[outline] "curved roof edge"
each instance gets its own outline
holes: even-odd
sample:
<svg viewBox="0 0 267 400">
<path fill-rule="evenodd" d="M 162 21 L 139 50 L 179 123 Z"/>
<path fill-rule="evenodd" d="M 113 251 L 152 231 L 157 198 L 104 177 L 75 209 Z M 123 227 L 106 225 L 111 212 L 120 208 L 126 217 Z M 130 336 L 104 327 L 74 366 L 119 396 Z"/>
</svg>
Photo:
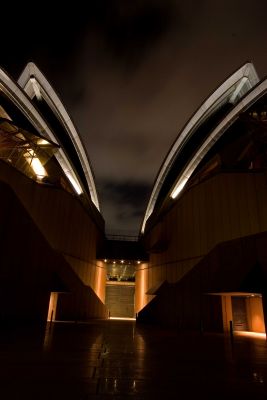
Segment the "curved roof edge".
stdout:
<svg viewBox="0 0 267 400">
<path fill-rule="evenodd" d="M 186 124 L 174 142 L 163 163 L 156 178 L 141 227 L 141 233 L 144 233 L 147 220 L 153 212 L 157 199 L 165 179 L 173 164 L 177 156 L 185 144 L 193 134 L 199 125 L 200 125 L 223 104 L 228 102 L 234 104 L 259 82 L 258 76 L 253 64 L 251 63 L 246 63 L 228 78 L 206 99 Z M 183 179 L 176 181 L 175 189 L 172 193 L 172 197 L 174 198 L 173 193 L 177 191 L 177 193 L 182 190 L 188 178 L 185 181 L 185 177 L 183 174 Z"/>
<path fill-rule="evenodd" d="M 0 68 L 0 88 L 5 95 L 11 100 L 22 113 L 30 122 L 37 131 L 43 136 L 49 139 L 55 143 L 58 143 L 56 138 L 44 119 L 38 111 L 34 106 L 28 96 L 23 90 L 4 70 Z M 65 154 L 62 148 L 59 148 L 58 152 L 55 155 L 64 172 L 72 184 L 77 182 L 77 177 L 75 172 L 71 164 Z"/>
<path fill-rule="evenodd" d="M 189 162 L 177 179 L 176 184 L 171 194 L 171 198 L 176 198 L 180 193 L 187 182 L 201 161 L 210 149 L 224 133 L 229 126 L 231 126 L 238 117 L 239 113 L 244 111 L 248 108 L 262 95 L 267 91 L 267 78 L 261 82 L 236 105 L 219 124 L 211 133 L 209 136 L 194 155 Z"/>
<path fill-rule="evenodd" d="M 59 119 L 63 125 L 72 142 L 78 156 L 86 178 L 91 198 L 98 210 L 100 210 L 99 202 L 93 175 L 92 169 L 89 162 L 89 158 L 81 139 L 72 121 L 63 104 L 53 88 L 46 78 L 36 65 L 32 62 L 29 62 L 24 69 L 18 80 L 18 84 L 23 88 L 30 98 L 34 98 L 34 94 L 38 98 L 42 97 L 40 89 L 46 94 L 47 98 L 43 98 L 52 111 Z"/>
</svg>

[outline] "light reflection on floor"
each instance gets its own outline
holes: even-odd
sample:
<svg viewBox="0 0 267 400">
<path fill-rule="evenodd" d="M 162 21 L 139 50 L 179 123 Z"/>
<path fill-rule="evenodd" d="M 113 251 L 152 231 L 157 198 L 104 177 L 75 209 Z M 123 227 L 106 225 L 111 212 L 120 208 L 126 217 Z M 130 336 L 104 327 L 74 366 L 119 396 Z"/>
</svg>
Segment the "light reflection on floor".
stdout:
<svg viewBox="0 0 267 400">
<path fill-rule="evenodd" d="M 261 339 L 265 339 L 266 341 L 266 333 L 262 333 L 246 331 L 234 331 L 234 334 L 238 336 L 242 336 L 254 338 Z"/>
<path fill-rule="evenodd" d="M 20 399 L 35 400 L 142 400 L 182 399 L 195 400 L 202 396 L 207 400 L 231 400 L 244 399 L 267 400 L 267 342 L 261 339 L 267 336 L 248 332 L 235 332 L 233 339 L 229 335 L 193 332 L 180 332 L 163 327 L 136 324 L 134 320 L 107 320 L 91 321 L 87 323 L 56 323 L 48 324 L 44 337 L 31 330 L 15 331 L 4 334 L 0 330 L 0 399 L 16 400 Z"/>
<path fill-rule="evenodd" d="M 120 320 L 124 321 L 122 320 L 129 321 L 134 321 L 137 319 L 133 318 L 121 317 L 111 317 L 108 319 L 113 320 Z"/>
</svg>

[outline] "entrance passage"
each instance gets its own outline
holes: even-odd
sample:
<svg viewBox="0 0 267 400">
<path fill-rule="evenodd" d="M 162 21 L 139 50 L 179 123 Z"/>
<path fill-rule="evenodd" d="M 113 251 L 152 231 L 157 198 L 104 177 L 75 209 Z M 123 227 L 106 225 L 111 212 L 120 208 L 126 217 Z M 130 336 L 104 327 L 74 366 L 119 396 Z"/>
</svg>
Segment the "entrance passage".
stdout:
<svg viewBox="0 0 267 400">
<path fill-rule="evenodd" d="M 120 284 L 106 284 L 106 305 L 109 311 L 110 317 L 131 318 L 135 317 L 134 316 L 134 301 L 135 287 L 134 285 Z"/>
<path fill-rule="evenodd" d="M 259 293 L 233 292 L 226 293 L 217 293 L 222 296 L 222 311 L 224 330 L 225 332 L 229 332 L 229 328 L 231 323 L 233 324 L 233 330 L 237 332 L 245 332 L 264 333 L 266 332 L 265 327 L 263 307 L 262 300 L 262 295 Z"/>
<path fill-rule="evenodd" d="M 121 260 L 119 261 L 107 262 L 107 274 L 105 304 L 109 311 L 109 317 L 126 318 L 135 318 L 135 309 L 134 305 L 135 293 L 135 265 L 132 261 L 126 260 Z"/>
<path fill-rule="evenodd" d="M 233 323 L 233 327 L 234 331 L 248 331 L 247 311 L 246 302 L 246 298 L 244 297 L 232 297 L 232 303 Z"/>
</svg>

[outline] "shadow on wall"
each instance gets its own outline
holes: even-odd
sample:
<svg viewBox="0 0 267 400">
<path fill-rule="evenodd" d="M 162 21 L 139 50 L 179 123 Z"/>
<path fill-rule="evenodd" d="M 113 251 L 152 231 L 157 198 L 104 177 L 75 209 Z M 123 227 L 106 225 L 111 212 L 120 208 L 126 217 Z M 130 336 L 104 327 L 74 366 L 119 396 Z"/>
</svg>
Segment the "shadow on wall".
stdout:
<svg viewBox="0 0 267 400">
<path fill-rule="evenodd" d="M 266 310 L 267 265 L 266 249 L 267 245 L 267 232 L 224 242 L 218 245 L 178 282 L 174 284 L 166 284 L 154 299 L 138 313 L 138 322 L 163 324 L 188 330 L 202 330 L 220 332 L 224 332 L 224 325 L 222 307 L 222 295 L 228 293 L 248 293 L 259 293 L 263 295 L 263 309 Z M 212 296 L 208 294 L 217 294 L 217 296 Z M 266 311 L 265 312 L 265 325 L 266 323 Z"/>
</svg>

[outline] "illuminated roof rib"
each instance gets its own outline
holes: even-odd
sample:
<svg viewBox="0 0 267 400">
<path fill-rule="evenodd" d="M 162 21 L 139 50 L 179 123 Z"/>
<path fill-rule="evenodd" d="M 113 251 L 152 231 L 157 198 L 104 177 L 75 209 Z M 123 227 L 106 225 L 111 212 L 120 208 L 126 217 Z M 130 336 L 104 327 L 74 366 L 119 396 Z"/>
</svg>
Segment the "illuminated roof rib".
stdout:
<svg viewBox="0 0 267 400">
<path fill-rule="evenodd" d="M 14 106 L 18 108 L 25 118 L 34 128 L 40 135 L 47 138 L 58 145 L 58 141 L 53 132 L 40 113 L 35 107 L 23 89 L 11 78 L 8 75 L 4 70 L 0 69 L 0 90 L 10 101 Z M 74 169 L 72 164 L 65 152 L 63 148 L 59 148 L 55 156 L 62 169 L 72 185 L 75 191 L 79 194 L 83 191 L 78 178 L 77 173 Z M 97 205 L 98 205 L 97 197 L 93 197 Z"/>
<path fill-rule="evenodd" d="M 259 79 L 252 63 L 247 63 L 239 69 L 233 74 L 207 98 L 185 126 L 178 136 L 164 161 L 156 179 L 142 225 L 141 232 L 144 233 L 146 223 L 151 214 L 152 214 L 162 187 L 175 161 L 185 146 L 200 126 L 204 123 L 227 103 L 234 106 L 241 98 L 259 82 Z M 244 107 L 252 101 L 250 93 L 246 98 L 247 104 L 244 99 L 236 106 L 208 136 L 186 166 L 178 173 L 174 188 L 171 193 L 171 198 L 176 198 L 181 191 L 192 174 L 204 156 L 223 133 L 227 126 L 234 121 L 235 117 L 240 111 Z M 259 90 L 257 86 L 253 91 L 255 98 Z"/>
<path fill-rule="evenodd" d="M 86 184 L 89 190 L 91 198 L 96 207 L 99 209 L 99 203 L 92 171 L 88 160 L 88 156 L 76 129 L 71 119 L 61 101 L 46 78 L 33 62 L 27 64 L 18 81 L 19 84 L 31 99 L 43 100 L 52 112 L 64 129 L 66 135 L 65 140 L 71 140 L 72 146 L 75 150 L 77 156 L 82 170 L 82 174 L 73 174 L 73 167 L 71 166 L 68 171 L 65 172 L 72 185 L 73 185 L 77 193 L 84 191 L 82 188 L 84 186 L 81 175 L 85 175 Z M 58 136 L 55 141 L 60 142 Z M 53 138 L 49 136 L 51 140 Z"/>
</svg>

